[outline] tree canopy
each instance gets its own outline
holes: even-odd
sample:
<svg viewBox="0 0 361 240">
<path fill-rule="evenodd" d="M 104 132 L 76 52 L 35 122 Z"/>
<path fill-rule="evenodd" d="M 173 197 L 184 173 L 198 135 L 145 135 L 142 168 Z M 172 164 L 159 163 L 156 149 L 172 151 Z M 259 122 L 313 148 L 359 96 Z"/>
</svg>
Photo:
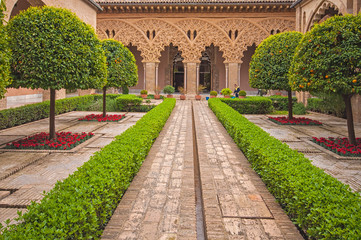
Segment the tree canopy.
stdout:
<svg viewBox="0 0 361 240">
<path fill-rule="evenodd" d="M 6 92 L 6 86 L 9 85 L 11 81 L 9 76 L 10 74 L 10 49 L 8 43 L 8 39 L 7 34 L 5 30 L 4 23 L 4 13 L 6 9 L 5 1 L 0 1 L 0 99 L 4 97 L 4 95 Z"/>
<path fill-rule="evenodd" d="M 137 67 L 136 62 L 134 56 L 129 49 L 124 46 L 123 44 L 118 41 L 111 39 L 107 39 L 102 41 L 102 46 L 105 52 L 107 60 L 107 69 L 108 73 L 107 78 L 107 87 L 114 87 L 129 86 L 127 87 L 135 86 L 138 82 L 138 78 Z"/>
<path fill-rule="evenodd" d="M 106 84 L 106 60 L 99 40 L 98 40 L 92 27 L 84 23 L 73 13 L 68 10 L 59 8 L 45 6 L 41 8 L 30 8 L 14 17 L 7 25 L 10 39 L 10 45 L 13 55 L 11 63 L 12 71 L 14 80 L 11 86 L 16 88 L 21 87 L 33 88 L 53 89 L 58 90 L 63 88 L 68 89 L 79 89 L 100 88 Z"/>
<path fill-rule="evenodd" d="M 50 112 L 49 116 L 50 122 L 49 130 L 50 134 L 50 138 L 55 138 L 55 90 L 66 89 L 78 89 L 101 88 L 106 84 L 106 58 L 100 42 L 97 37 L 92 27 L 84 23 L 73 13 L 68 10 L 59 8 L 45 6 L 40 8 L 30 8 L 14 17 L 7 26 L 10 40 L 10 47 L 12 51 L 11 69 L 13 77 L 13 83 L 9 86 L 17 88 L 20 87 L 50 89 Z"/>
<path fill-rule="evenodd" d="M 294 32 L 285 32 L 274 35 L 272 35 L 263 41 L 257 48 L 251 60 L 249 74 L 250 83 L 251 87 L 261 89 L 284 90 L 288 91 L 288 114 L 289 119 L 293 119 L 292 106 L 292 94 L 288 76 L 289 68 L 296 48 L 303 35 L 301 33 L 293 31 Z"/>
<path fill-rule="evenodd" d="M 356 144 L 353 124 L 351 102 L 351 97 L 355 94 L 361 94 L 361 16 L 345 15 L 347 16 L 335 16 L 327 20 L 321 24 L 317 24 L 308 32 L 304 36 L 296 50 L 294 58 L 292 62 L 289 75 L 290 77 L 290 84 L 293 90 L 302 91 L 311 91 L 327 93 L 333 93 L 342 96 L 345 102 L 348 125 L 349 137 L 351 143 Z"/>
<path fill-rule="evenodd" d="M 292 31 L 294 32 L 285 32 L 270 36 L 263 41 L 257 48 L 250 64 L 249 77 L 250 75 L 250 83 L 251 87 L 263 89 L 284 90 L 288 91 L 292 89 L 289 83 L 288 74 L 290 65 L 294 55 L 295 50 L 302 37 L 301 33 Z"/>
<path fill-rule="evenodd" d="M 346 16 L 336 16 L 319 25 L 315 25 L 312 30 L 306 33 L 296 50 L 294 59 L 291 66 L 290 73 L 290 84 L 294 90 L 301 91 L 320 91 L 328 93 L 335 93 L 343 95 L 347 95 L 357 93 L 361 93 L 361 23 L 361 16 L 356 16 L 348 15 Z"/>
</svg>

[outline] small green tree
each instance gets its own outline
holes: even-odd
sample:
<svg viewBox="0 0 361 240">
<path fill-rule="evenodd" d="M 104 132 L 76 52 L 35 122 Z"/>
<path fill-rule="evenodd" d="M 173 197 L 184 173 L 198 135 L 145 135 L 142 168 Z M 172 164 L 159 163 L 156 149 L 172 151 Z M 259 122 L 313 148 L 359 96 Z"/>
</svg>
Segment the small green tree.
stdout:
<svg viewBox="0 0 361 240">
<path fill-rule="evenodd" d="M 49 128 L 50 138 L 55 138 L 55 91 L 62 89 L 78 89 L 101 88 L 106 84 L 106 59 L 99 40 L 98 40 L 92 27 L 84 23 L 74 14 L 68 10 L 46 6 L 41 8 L 30 8 L 16 16 L 11 20 L 7 26 L 10 39 L 10 47 L 13 53 L 11 64 L 11 68 L 14 82 L 10 86 L 16 88 L 23 87 L 35 89 L 37 88 L 50 89 L 50 124 Z"/>
<path fill-rule="evenodd" d="M 348 129 L 349 140 L 352 144 L 356 143 L 351 104 L 351 96 L 361 93 L 361 30 L 361 15 L 356 16 L 348 15 L 346 16 L 336 16 L 329 19 L 321 24 L 314 26 L 312 30 L 305 34 L 296 50 L 295 55 L 290 70 L 290 84 L 294 90 L 301 91 L 311 91 L 338 94 L 342 97 L 345 103 Z"/>
<path fill-rule="evenodd" d="M 137 66 L 133 53 L 121 43 L 115 40 L 110 39 L 102 40 L 102 46 L 105 52 L 107 60 L 107 71 L 108 69 L 107 84 L 103 88 L 103 115 L 105 118 L 106 112 L 106 91 L 107 87 L 122 87 L 126 86 L 128 87 L 135 86 L 138 82 Z"/>
<path fill-rule="evenodd" d="M 5 1 L 0 1 L 0 99 L 3 98 L 6 92 L 6 86 L 10 84 L 10 49 L 8 43 L 7 34 L 5 30 L 4 23 L 4 17 L 5 17 L 4 13 L 6 9 L 6 6 Z"/>
<path fill-rule="evenodd" d="M 257 48 L 251 60 L 249 74 L 250 83 L 251 87 L 261 89 L 284 90 L 288 91 L 288 119 L 293 119 L 292 106 L 292 92 L 288 77 L 289 68 L 297 46 L 302 37 L 301 33 L 292 31 L 294 32 L 285 32 L 274 35 L 272 35 L 263 41 Z"/>
</svg>

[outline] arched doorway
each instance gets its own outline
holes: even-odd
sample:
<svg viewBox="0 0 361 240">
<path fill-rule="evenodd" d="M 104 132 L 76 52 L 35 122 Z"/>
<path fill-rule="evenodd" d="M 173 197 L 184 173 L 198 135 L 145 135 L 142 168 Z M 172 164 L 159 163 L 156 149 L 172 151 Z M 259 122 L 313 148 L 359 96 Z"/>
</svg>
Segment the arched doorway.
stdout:
<svg viewBox="0 0 361 240">
<path fill-rule="evenodd" d="M 211 61 L 207 51 L 203 51 L 202 53 L 202 57 L 200 58 L 199 75 L 199 85 L 201 85 L 205 87 L 206 88 L 202 91 L 204 92 L 208 92 L 211 91 L 212 87 L 212 78 L 211 65 Z"/>
<path fill-rule="evenodd" d="M 184 58 L 183 59 L 180 52 L 177 52 L 173 59 L 173 86 L 177 92 L 179 91 L 178 88 L 180 87 L 184 87 L 184 66 L 183 62 Z"/>
</svg>

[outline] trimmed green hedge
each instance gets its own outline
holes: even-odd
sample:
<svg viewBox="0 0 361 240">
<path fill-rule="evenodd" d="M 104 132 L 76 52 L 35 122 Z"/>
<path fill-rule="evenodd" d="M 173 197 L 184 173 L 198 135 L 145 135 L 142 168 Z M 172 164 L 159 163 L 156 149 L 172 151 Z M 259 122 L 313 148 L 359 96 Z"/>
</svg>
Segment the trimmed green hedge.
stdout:
<svg viewBox="0 0 361 240">
<path fill-rule="evenodd" d="M 175 99 L 166 99 L 165 101 L 149 112 L 133 126 L 117 137 L 114 141 L 92 156 L 84 165 L 62 182 L 58 182 L 55 186 L 42 200 L 40 204 L 34 203 L 28 207 L 29 211 L 20 218 L 24 222 L 17 225 L 10 225 L 4 232 L 0 239 L 98 239 L 125 191 L 136 174 L 149 151 L 175 106 Z"/>
<path fill-rule="evenodd" d="M 217 99 L 210 99 L 208 102 L 210 107 L 239 147 L 243 152 L 251 163 L 253 167 L 262 178 L 270 191 L 276 198 L 288 214 L 295 224 L 305 231 L 310 239 L 361 239 L 361 200 L 359 194 L 351 192 L 350 188 L 327 174 L 322 170 L 312 165 L 309 159 L 305 158 L 303 154 L 291 149 L 287 145 L 276 139 L 248 120 L 233 109 Z"/>
<path fill-rule="evenodd" d="M 249 98 L 239 99 L 220 98 L 222 102 L 226 103 L 228 105 L 237 111 L 242 114 L 265 114 L 273 112 L 272 101 L 267 98 L 263 97 L 247 97 Z"/>
<path fill-rule="evenodd" d="M 122 95 L 116 98 L 116 101 L 119 107 L 120 111 L 128 111 L 126 112 L 132 111 L 140 106 L 143 100 L 143 99 L 137 96 L 132 94 L 127 94 L 129 95 Z"/>
<path fill-rule="evenodd" d="M 273 105 L 274 109 L 280 111 L 288 111 L 288 97 L 281 96 L 275 95 L 272 96 L 266 97 L 271 100 Z M 295 97 L 294 98 L 293 96 L 292 101 L 294 105 L 297 101 L 297 98 Z"/>
<path fill-rule="evenodd" d="M 0 129 L 3 129 L 12 127 L 26 123 L 38 120 L 49 117 L 50 101 L 47 101 L 39 103 L 31 104 L 15 108 L 7 109 L 0 111 Z M 72 111 L 76 109 L 80 105 L 84 104 L 88 102 L 94 101 L 94 95 L 87 95 L 85 96 L 75 97 L 57 100 L 56 103 L 56 115 Z"/>
<path fill-rule="evenodd" d="M 336 98 L 329 97 L 325 97 L 325 99 L 319 98 L 308 98 L 308 100 L 307 109 L 313 111 L 327 114 L 331 114 L 338 117 L 342 117 L 345 118 L 346 114 L 345 105 L 342 99 L 341 100 L 339 96 L 334 97 Z"/>
</svg>

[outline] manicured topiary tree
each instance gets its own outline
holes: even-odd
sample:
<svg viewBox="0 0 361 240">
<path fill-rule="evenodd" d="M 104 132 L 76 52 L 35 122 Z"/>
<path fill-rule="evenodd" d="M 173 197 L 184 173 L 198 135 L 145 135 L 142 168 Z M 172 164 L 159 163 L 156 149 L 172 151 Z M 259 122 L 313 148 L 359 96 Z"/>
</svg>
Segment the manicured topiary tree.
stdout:
<svg viewBox="0 0 361 240">
<path fill-rule="evenodd" d="M 106 84 L 106 59 L 100 41 L 98 40 L 92 27 L 81 21 L 76 15 L 65 9 L 50 7 L 45 6 L 41 8 L 30 8 L 16 16 L 11 20 L 7 26 L 10 39 L 10 47 L 12 51 L 12 58 L 11 65 L 14 82 L 10 86 L 16 88 L 23 87 L 35 89 L 37 88 L 50 89 L 50 138 L 55 138 L 55 91 L 62 89 L 78 89 L 101 88 Z"/>
<path fill-rule="evenodd" d="M 115 40 L 110 39 L 102 40 L 102 46 L 105 52 L 107 59 L 107 68 L 108 72 L 107 79 L 107 84 L 103 88 L 103 115 L 105 118 L 106 112 L 106 91 L 107 87 L 122 87 L 126 86 L 128 87 L 135 86 L 138 82 L 137 66 L 133 53 L 121 43 Z"/>
<path fill-rule="evenodd" d="M 262 89 L 283 90 L 288 91 L 288 118 L 293 119 L 292 106 L 292 94 L 291 87 L 289 83 L 288 74 L 290 64 L 294 55 L 295 49 L 302 37 L 302 34 L 298 32 L 286 32 L 273 35 L 264 40 L 257 48 L 252 58 L 250 65 L 249 78 L 251 87 Z"/>
<path fill-rule="evenodd" d="M 6 92 L 6 86 L 10 84 L 10 50 L 9 48 L 7 36 L 4 25 L 4 13 L 6 9 L 5 1 L 0 1 L 0 99 L 4 97 L 4 95 Z"/>
<path fill-rule="evenodd" d="M 361 93 L 361 33 L 361 15 L 356 16 L 348 15 L 346 16 L 336 16 L 331 18 L 319 25 L 315 25 L 312 30 L 306 33 L 296 50 L 294 58 L 290 70 L 290 84 L 295 91 L 316 91 L 341 95 L 345 103 L 346 110 L 349 140 L 352 144 L 356 144 L 351 104 L 351 96 Z"/>
</svg>

